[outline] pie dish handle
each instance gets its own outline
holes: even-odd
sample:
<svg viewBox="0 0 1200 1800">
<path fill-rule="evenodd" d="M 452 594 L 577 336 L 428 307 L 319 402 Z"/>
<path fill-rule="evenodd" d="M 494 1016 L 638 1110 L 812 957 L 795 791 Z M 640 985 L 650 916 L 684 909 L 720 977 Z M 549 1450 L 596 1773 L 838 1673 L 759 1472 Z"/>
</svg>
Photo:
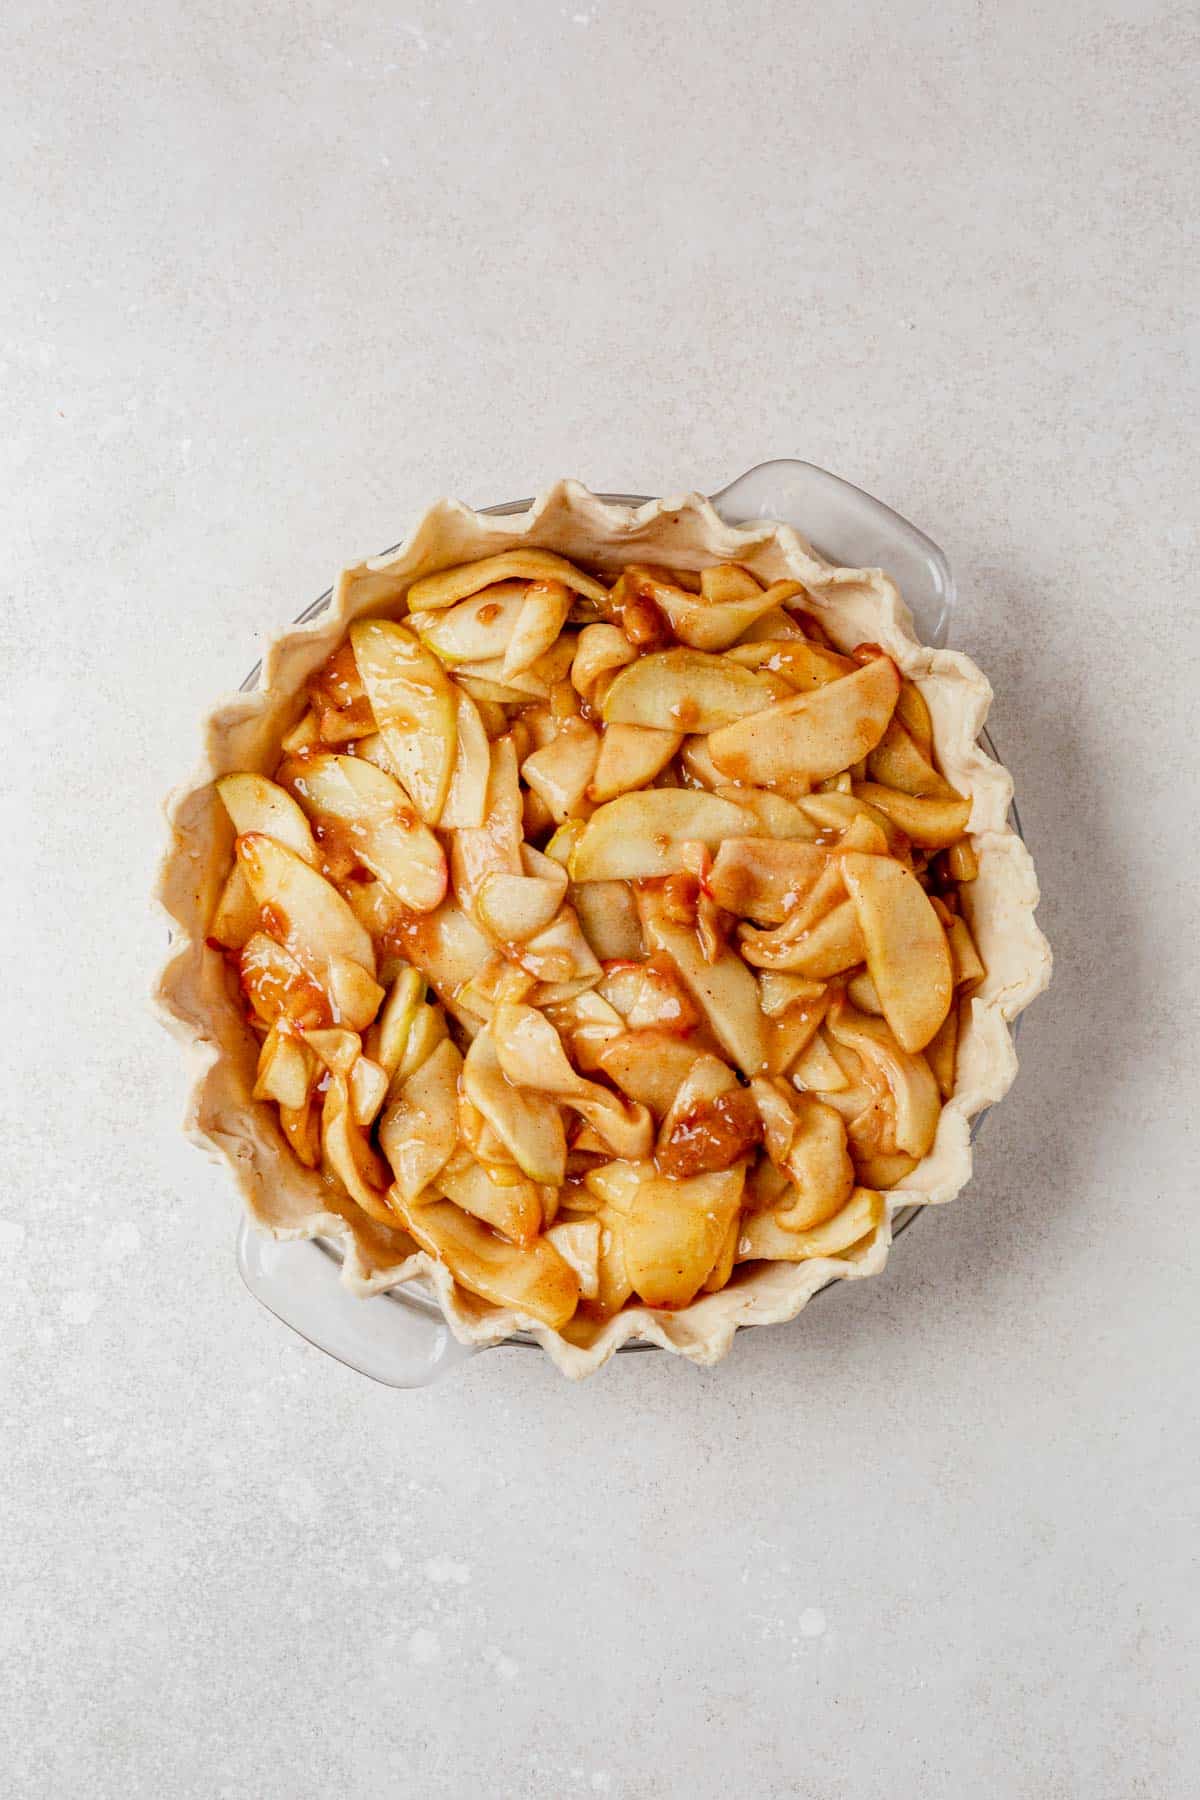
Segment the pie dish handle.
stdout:
<svg viewBox="0 0 1200 1800">
<path fill-rule="evenodd" d="M 759 464 L 710 497 L 715 507 L 731 524 L 766 518 L 794 526 L 828 562 L 844 567 L 882 567 L 896 581 L 911 611 L 920 641 L 934 648 L 945 648 L 956 601 L 954 579 L 944 551 L 920 530 L 882 502 L 827 470 L 801 460 L 777 459 Z"/>
<path fill-rule="evenodd" d="M 475 1347 L 458 1342 L 441 1316 L 419 1310 L 384 1292 L 364 1301 L 342 1286 L 339 1261 L 320 1245 L 307 1240 L 279 1242 L 257 1231 L 248 1219 L 242 1222 L 237 1239 L 238 1269 L 249 1291 L 267 1310 L 311 1344 L 339 1362 L 385 1385 L 406 1390 L 434 1384 L 475 1354 Z"/>
</svg>

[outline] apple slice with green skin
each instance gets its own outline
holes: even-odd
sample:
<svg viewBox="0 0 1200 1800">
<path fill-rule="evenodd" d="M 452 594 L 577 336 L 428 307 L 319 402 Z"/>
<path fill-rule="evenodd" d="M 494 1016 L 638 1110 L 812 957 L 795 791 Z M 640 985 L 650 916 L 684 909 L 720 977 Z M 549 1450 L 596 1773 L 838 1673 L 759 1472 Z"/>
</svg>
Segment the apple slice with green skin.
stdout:
<svg viewBox="0 0 1200 1800">
<path fill-rule="evenodd" d="M 454 688 L 437 658 L 400 624 L 384 620 L 356 621 L 349 630 L 354 657 L 391 763 L 421 818 L 429 825 L 437 825 L 455 766 L 457 743 L 457 712 Z"/>
<path fill-rule="evenodd" d="M 695 933 L 668 916 L 661 891 L 643 889 L 637 897 L 647 946 L 670 957 L 725 1053 L 747 1077 L 762 1073 L 767 1055 L 767 1026 L 759 1007 L 757 982 L 738 954 L 722 944 L 716 962 L 706 961 Z"/>
<path fill-rule="evenodd" d="M 506 1179 L 460 1149 L 440 1171 L 437 1184 L 446 1197 L 467 1213 L 485 1223 L 517 1244 L 528 1245 L 540 1234 L 543 1224 L 543 1209 L 538 1187 L 526 1178 Z"/>
<path fill-rule="evenodd" d="M 235 774 L 223 777 L 216 784 L 218 793 L 239 837 L 256 832 L 269 836 L 313 866 L 318 864 L 318 854 L 308 821 L 294 798 L 276 783 L 256 774 Z"/>
<path fill-rule="evenodd" d="M 754 919 L 769 925 L 780 924 L 816 884 L 828 864 L 828 852 L 806 841 L 748 837 L 725 839 L 718 850 L 705 884 L 717 904 L 738 917 Z"/>
<path fill-rule="evenodd" d="M 590 800 L 597 804 L 606 802 L 625 792 L 647 786 L 661 771 L 676 753 L 683 741 L 683 734 L 634 725 L 610 724 L 604 732 L 594 773 L 587 793 Z"/>
<path fill-rule="evenodd" d="M 404 1201 L 414 1201 L 436 1178 L 456 1148 L 458 1132 L 458 1082 L 464 1060 L 450 1039 L 443 1039 L 424 1063 L 409 1076 L 394 1099 L 389 1101 L 378 1128 L 379 1144 L 395 1175 L 395 1189 Z"/>
<path fill-rule="evenodd" d="M 555 1330 L 565 1325 L 577 1309 L 579 1294 L 579 1277 L 543 1235 L 522 1246 L 506 1242 L 449 1200 L 426 1203 L 399 1203 L 401 1219 L 422 1250 L 446 1267 L 460 1286 L 485 1300 Z"/>
<path fill-rule="evenodd" d="M 502 680 L 508 680 L 536 663 L 558 640 L 569 614 L 573 596 L 561 581 L 550 579 L 530 583 L 526 591 L 522 606 L 504 654 Z"/>
<path fill-rule="evenodd" d="M 525 581 L 507 581 L 487 587 L 445 611 L 413 611 L 408 618 L 408 626 L 441 663 L 452 669 L 459 664 L 504 659 L 523 607 L 528 587 Z"/>
<path fill-rule="evenodd" d="M 323 988 L 326 984 L 331 957 L 343 956 L 361 965 L 368 974 L 375 975 L 375 956 L 372 940 L 335 888 L 298 856 L 271 837 L 253 833 L 238 839 L 237 852 L 269 933 L 288 949 Z"/>
<path fill-rule="evenodd" d="M 768 785 L 781 780 L 802 780 L 814 783 L 863 759 L 881 739 L 894 710 L 901 680 L 892 659 L 880 655 L 856 670 L 809 693 L 801 693 L 711 733 L 710 748 L 715 765 L 735 781 L 751 785 Z"/>
<path fill-rule="evenodd" d="M 853 1190 L 847 1203 L 829 1220 L 806 1231 L 785 1229 L 771 1212 L 749 1213 L 742 1219 L 736 1261 L 763 1260 L 803 1261 L 816 1258 L 837 1257 L 875 1232 L 882 1224 L 886 1215 L 886 1206 L 879 1192 L 859 1187 Z"/>
<path fill-rule="evenodd" d="M 306 806 L 327 829 L 331 821 L 341 828 L 355 857 L 405 906 L 416 912 L 431 912 L 444 898 L 447 885 L 446 858 L 434 833 L 417 818 L 401 785 L 377 766 L 346 755 L 327 754 L 308 757 L 293 764 L 292 785 Z"/>
<path fill-rule="evenodd" d="M 781 677 L 744 669 L 725 657 L 682 648 L 642 656 L 616 676 L 604 697 L 601 708 L 605 724 L 631 724 L 671 731 L 705 733 L 731 725 L 784 699 L 792 691 Z"/>
<path fill-rule="evenodd" d="M 568 866 L 573 881 L 653 878 L 681 871 L 689 864 L 685 846 L 702 843 L 715 848 L 725 837 L 744 835 L 753 828 L 750 816 L 737 805 L 701 790 L 658 788 L 624 794 L 596 810 L 573 849 Z"/>
<path fill-rule="evenodd" d="M 408 589 L 407 600 L 410 611 L 445 609 L 495 583 L 509 580 L 536 581 L 554 580 L 603 607 L 609 602 L 609 591 L 601 582 L 586 574 L 566 559 L 552 552 L 536 549 L 514 549 L 422 577 Z"/>
<path fill-rule="evenodd" d="M 639 1184 L 624 1222 L 624 1250 L 627 1269 L 634 1291 L 650 1307 L 679 1308 L 689 1304 L 701 1287 L 720 1253 L 731 1219 L 737 1216 L 746 1174 L 741 1166 L 684 1180 L 659 1178 Z"/>
<path fill-rule="evenodd" d="M 454 830 L 481 827 L 486 815 L 488 782 L 490 775 L 490 741 L 482 720 L 479 708 L 467 693 L 456 687 L 455 694 L 457 747 L 453 771 L 438 823 L 440 830 Z"/>
<path fill-rule="evenodd" d="M 943 849 L 953 845 L 966 829 L 971 810 L 970 798 L 950 799 L 915 797 L 875 782 L 853 782 L 852 797 L 869 804 L 882 813 L 913 843 L 928 849 Z"/>
<path fill-rule="evenodd" d="M 577 717 L 564 721 L 551 741 L 525 758 L 520 770 L 525 782 L 544 802 L 557 823 L 591 810 L 586 797 L 596 769 L 601 746 L 598 734 L 584 719 Z"/>
<path fill-rule="evenodd" d="M 867 965 L 887 1022 L 902 1050 L 918 1052 L 934 1037 L 949 1009 L 953 995 L 953 967 L 945 933 L 929 899 L 913 874 L 891 858 L 853 853 L 840 857 L 842 872 L 865 944 Z"/>
<path fill-rule="evenodd" d="M 497 1055 L 496 1042 L 490 1026 L 483 1027 L 474 1038 L 464 1062 L 462 1084 L 465 1095 L 494 1130 L 522 1171 L 538 1184 L 560 1185 L 565 1178 L 566 1146 L 565 1132 L 559 1105 L 543 1093 L 532 1093 L 518 1089 L 506 1078 Z"/>
</svg>

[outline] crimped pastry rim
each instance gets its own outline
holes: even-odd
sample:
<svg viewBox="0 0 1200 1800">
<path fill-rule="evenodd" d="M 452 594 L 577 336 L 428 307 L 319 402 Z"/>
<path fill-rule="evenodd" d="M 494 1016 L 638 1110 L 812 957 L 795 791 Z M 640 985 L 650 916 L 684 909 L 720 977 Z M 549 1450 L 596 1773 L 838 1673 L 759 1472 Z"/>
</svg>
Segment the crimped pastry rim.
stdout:
<svg viewBox="0 0 1200 1800">
<path fill-rule="evenodd" d="M 1006 1093 L 1017 1069 L 1009 1025 L 1050 980 L 1050 950 L 1033 917 L 1039 893 L 1029 852 L 1008 821 L 1012 779 L 976 742 L 990 706 L 991 686 L 969 657 L 920 645 L 899 591 L 882 571 L 840 569 L 822 561 L 793 527 L 769 522 L 729 526 L 698 493 L 633 506 L 604 500 L 574 481 L 559 481 L 520 512 L 493 515 L 445 499 L 431 506 L 396 549 L 342 573 L 325 608 L 315 601 L 302 622 L 283 629 L 265 647 L 256 690 L 222 701 L 208 717 L 201 764 L 166 801 L 170 838 L 156 892 L 171 922 L 173 944 L 153 994 L 159 1015 L 186 1046 L 194 1077 L 184 1126 L 194 1141 L 228 1164 L 255 1223 L 279 1239 L 322 1237 L 339 1245 L 345 1285 L 367 1295 L 423 1274 L 460 1341 L 493 1345 L 519 1331 L 541 1345 L 568 1377 L 590 1374 L 625 1342 L 652 1342 L 705 1365 L 721 1359 L 739 1326 L 788 1320 L 829 1282 L 876 1274 L 886 1262 L 893 1216 L 905 1206 L 950 1201 L 971 1174 L 970 1120 Z M 973 802 L 969 829 L 980 860 L 980 878 L 962 893 L 988 972 L 963 1033 L 955 1092 L 945 1105 L 932 1152 L 887 1195 L 888 1217 L 873 1237 L 848 1257 L 750 1266 L 727 1287 L 673 1314 L 631 1306 L 615 1316 L 587 1348 L 571 1344 L 556 1331 L 467 1295 L 401 1231 L 375 1225 L 296 1163 L 266 1107 L 250 1099 L 254 1059 L 245 1027 L 204 937 L 232 836 L 212 783 L 234 768 L 271 767 L 279 737 L 303 708 L 303 684 L 359 615 L 396 611 L 395 601 L 416 576 L 529 540 L 598 566 L 638 559 L 697 566 L 716 560 L 742 562 L 770 579 L 789 574 L 805 583 L 816 615 L 840 647 L 876 640 L 920 686 L 931 709 L 939 760 L 949 780 Z"/>
</svg>

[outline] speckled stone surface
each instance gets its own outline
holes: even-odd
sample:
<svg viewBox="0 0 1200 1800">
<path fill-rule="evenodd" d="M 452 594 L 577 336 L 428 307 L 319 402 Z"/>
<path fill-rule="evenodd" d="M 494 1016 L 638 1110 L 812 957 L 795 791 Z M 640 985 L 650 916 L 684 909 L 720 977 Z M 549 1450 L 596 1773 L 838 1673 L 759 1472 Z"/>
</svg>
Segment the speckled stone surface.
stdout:
<svg viewBox="0 0 1200 1800">
<path fill-rule="evenodd" d="M 1194 805 L 1197 657 L 1194 14 L 1150 0 L 989 7 L 491 3 L 23 6 L 6 23 L 2 670 L 6 722 L 0 1336 L 3 1792 L 158 1800 L 804 1796 L 804 1800 L 1184 1800 L 1197 1772 L 1197 992 Z M 717 488 L 750 463 L 781 454 L 814 459 L 885 497 L 947 547 L 964 591 L 958 637 L 995 680 L 994 722 L 1039 863 L 1058 979 L 1027 1019 L 1018 1085 L 984 1130 L 974 1187 L 902 1240 L 883 1279 L 821 1299 L 797 1324 L 750 1335 L 711 1373 L 657 1355 L 625 1358 L 579 1389 L 531 1353 L 488 1352 L 435 1390 L 405 1395 L 371 1385 L 293 1338 L 245 1295 L 233 1268 L 234 1202 L 221 1175 L 178 1137 L 183 1065 L 142 1004 L 164 936 L 146 897 L 160 843 L 156 801 L 194 756 L 197 718 L 345 560 L 393 542 L 432 495 L 501 500 L 567 472 L 609 489 Z"/>
</svg>

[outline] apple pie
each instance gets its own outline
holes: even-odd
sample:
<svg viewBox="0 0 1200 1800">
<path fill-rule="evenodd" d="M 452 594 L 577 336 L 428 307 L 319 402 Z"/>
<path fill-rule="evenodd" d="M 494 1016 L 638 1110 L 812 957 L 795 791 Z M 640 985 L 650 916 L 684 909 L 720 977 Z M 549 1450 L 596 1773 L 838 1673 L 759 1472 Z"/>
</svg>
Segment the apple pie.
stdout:
<svg viewBox="0 0 1200 1800">
<path fill-rule="evenodd" d="M 413 1280 L 433 1287 L 456 1334 L 482 1344 L 530 1331 L 568 1375 L 586 1374 L 629 1339 L 646 1339 L 705 1363 L 722 1356 L 739 1326 L 791 1318 L 822 1285 L 879 1271 L 897 1207 L 951 1199 L 970 1175 L 970 1119 L 1004 1093 L 1016 1072 L 1010 1024 L 1050 975 L 1029 854 L 1009 824 L 1010 778 L 977 744 L 991 690 L 967 657 L 919 645 L 899 592 L 880 571 L 829 567 L 790 527 L 727 525 L 698 495 L 631 510 L 561 482 L 519 517 L 497 518 L 439 502 L 397 552 L 343 573 L 328 611 L 273 642 L 258 687 L 212 715 L 203 768 L 169 803 L 173 837 L 161 883 L 174 934 L 161 1003 L 198 1058 L 190 1125 L 232 1168 L 256 1222 L 278 1237 L 322 1236 L 341 1245 L 345 1281 L 364 1294 Z"/>
</svg>

